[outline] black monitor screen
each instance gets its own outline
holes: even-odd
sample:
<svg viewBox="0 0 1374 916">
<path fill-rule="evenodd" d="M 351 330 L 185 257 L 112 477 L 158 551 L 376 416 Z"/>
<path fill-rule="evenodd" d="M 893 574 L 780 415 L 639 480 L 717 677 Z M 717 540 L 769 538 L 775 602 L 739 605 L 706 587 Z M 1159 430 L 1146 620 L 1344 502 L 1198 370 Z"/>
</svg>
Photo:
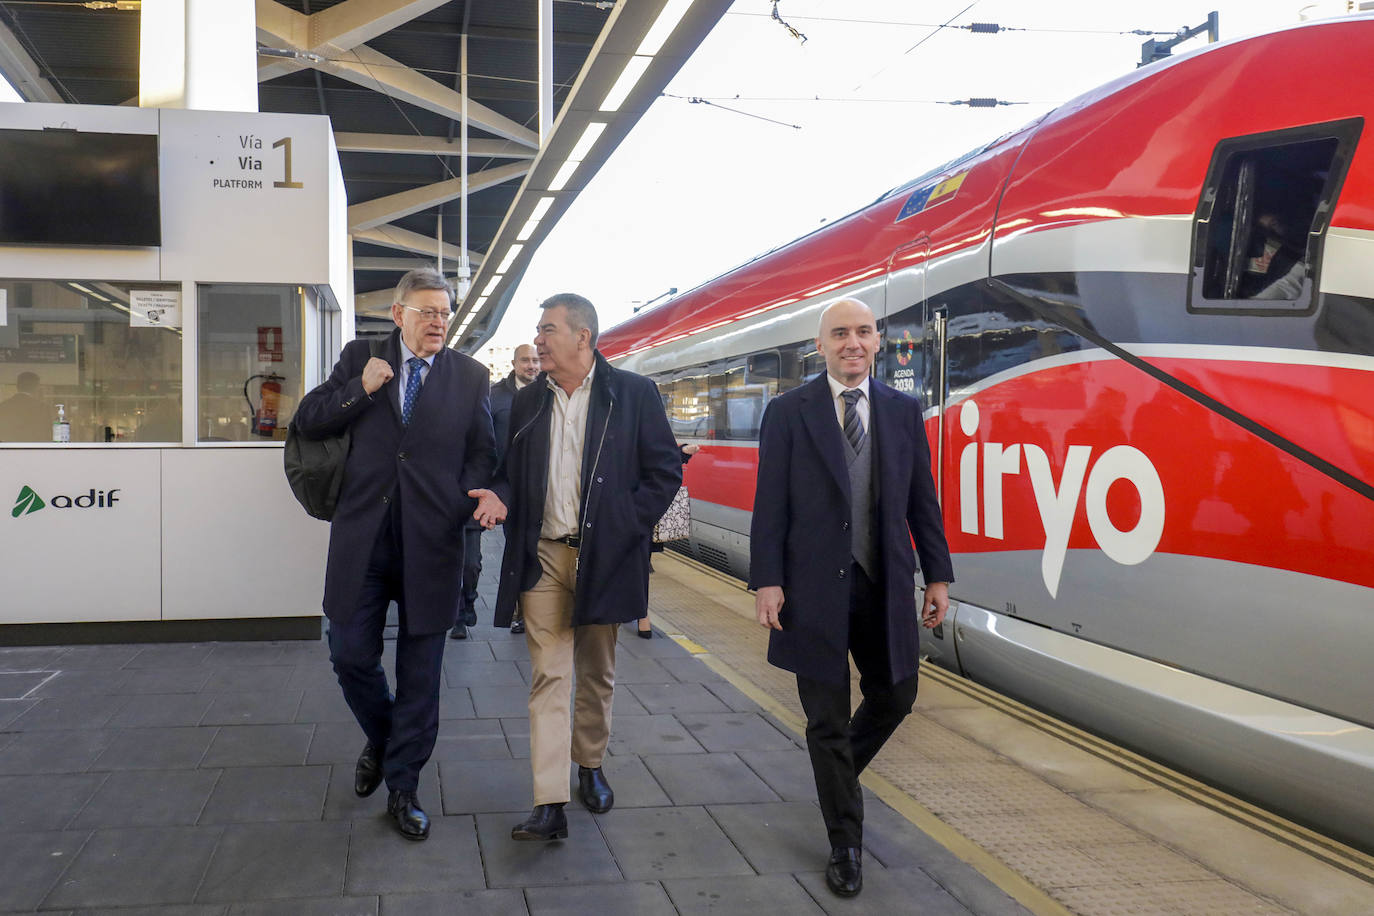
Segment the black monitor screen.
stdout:
<svg viewBox="0 0 1374 916">
<path fill-rule="evenodd" d="M 0 244 L 157 246 L 161 244 L 157 136 L 49 130 L 0 129 Z"/>
</svg>

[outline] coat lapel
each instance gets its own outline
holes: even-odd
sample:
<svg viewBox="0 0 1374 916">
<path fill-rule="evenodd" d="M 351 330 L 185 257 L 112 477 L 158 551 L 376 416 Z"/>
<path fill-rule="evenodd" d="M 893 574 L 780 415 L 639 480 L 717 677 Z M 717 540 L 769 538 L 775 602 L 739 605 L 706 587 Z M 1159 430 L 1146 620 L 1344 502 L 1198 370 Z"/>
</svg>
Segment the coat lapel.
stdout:
<svg viewBox="0 0 1374 916">
<path fill-rule="evenodd" d="M 434 384 L 441 383 L 445 380 L 449 366 L 445 347 L 438 352 L 422 380 L 422 384 L 412 408 L 411 427 L 419 422 L 424 423 L 429 411 L 437 407 L 440 399 L 437 393 L 431 397 L 426 397 L 426 391 Z M 400 414 L 399 399 L 393 398 L 393 402 L 397 407 L 398 420 Z M 440 388 L 436 387 L 433 391 L 438 392 Z"/>
<path fill-rule="evenodd" d="M 400 381 L 400 340 L 399 331 L 393 332 L 385 350 L 386 358 L 392 369 L 393 377 L 376 392 L 389 403 L 392 414 L 397 424 L 401 425 L 399 398 L 397 392 Z"/>
<path fill-rule="evenodd" d="M 909 445 L 910 431 L 903 427 L 899 401 L 901 397 L 894 390 L 871 378 L 869 387 L 872 424 L 877 435 L 874 441 L 876 466 L 875 483 L 881 492 L 895 493 L 895 481 L 889 479 L 897 469 L 892 465 L 891 456 L 915 454 Z"/>
<path fill-rule="evenodd" d="M 805 425 L 825 466 L 829 471 L 845 497 L 846 502 L 850 502 L 849 478 L 844 455 L 842 435 L 831 399 L 827 375 L 823 373 L 803 389 L 801 414 Z"/>
</svg>

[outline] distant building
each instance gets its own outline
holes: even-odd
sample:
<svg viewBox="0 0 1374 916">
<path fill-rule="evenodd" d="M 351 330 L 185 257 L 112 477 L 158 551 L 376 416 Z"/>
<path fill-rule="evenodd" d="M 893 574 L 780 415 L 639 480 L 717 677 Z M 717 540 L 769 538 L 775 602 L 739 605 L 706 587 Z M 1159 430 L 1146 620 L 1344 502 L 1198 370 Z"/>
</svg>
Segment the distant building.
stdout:
<svg viewBox="0 0 1374 916">
<path fill-rule="evenodd" d="M 484 349 L 478 359 L 488 367 L 493 383 L 506 377 L 512 370 L 514 346 L 492 346 Z"/>
</svg>

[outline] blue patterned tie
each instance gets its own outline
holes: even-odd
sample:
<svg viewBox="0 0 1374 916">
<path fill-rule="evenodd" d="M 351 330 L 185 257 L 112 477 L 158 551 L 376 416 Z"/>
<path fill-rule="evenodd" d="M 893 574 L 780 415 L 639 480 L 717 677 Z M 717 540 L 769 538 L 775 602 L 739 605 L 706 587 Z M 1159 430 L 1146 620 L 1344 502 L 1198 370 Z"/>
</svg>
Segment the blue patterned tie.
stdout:
<svg viewBox="0 0 1374 916">
<path fill-rule="evenodd" d="M 421 374 L 426 364 L 422 358 L 412 357 L 407 362 L 409 373 L 402 403 L 402 416 L 403 424 L 408 425 L 410 421 L 415 401 L 421 387 Z"/>
<path fill-rule="evenodd" d="M 843 424 L 844 433 L 855 453 L 859 452 L 865 437 L 865 432 L 863 424 L 857 410 L 857 403 L 862 394 L 861 389 L 850 389 L 841 393 L 841 397 L 844 401 Z"/>
</svg>

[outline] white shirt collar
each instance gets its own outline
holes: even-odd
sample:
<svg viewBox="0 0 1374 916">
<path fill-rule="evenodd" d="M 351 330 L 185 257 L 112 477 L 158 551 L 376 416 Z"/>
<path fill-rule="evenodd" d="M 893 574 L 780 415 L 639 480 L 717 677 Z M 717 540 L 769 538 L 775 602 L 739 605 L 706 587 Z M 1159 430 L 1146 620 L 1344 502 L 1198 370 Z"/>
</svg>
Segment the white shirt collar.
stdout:
<svg viewBox="0 0 1374 916">
<path fill-rule="evenodd" d="M 416 356 L 405 343 L 402 337 L 398 336 L 398 341 L 400 348 L 400 363 L 404 366 L 408 364 L 408 360 Z M 430 356 L 421 358 L 432 369 L 434 358 L 436 354 Z"/>
<path fill-rule="evenodd" d="M 575 390 L 589 389 L 595 372 L 595 361 L 585 377 Z M 559 384 L 553 379 L 551 375 L 546 375 L 546 382 L 550 388 L 559 391 L 563 390 Z"/>
<path fill-rule="evenodd" d="M 838 399 L 844 391 L 850 390 L 827 372 L 826 377 L 832 394 L 832 398 Z M 861 391 L 865 399 L 869 399 L 869 384 L 870 376 L 865 376 L 861 383 L 853 388 Z"/>
</svg>

